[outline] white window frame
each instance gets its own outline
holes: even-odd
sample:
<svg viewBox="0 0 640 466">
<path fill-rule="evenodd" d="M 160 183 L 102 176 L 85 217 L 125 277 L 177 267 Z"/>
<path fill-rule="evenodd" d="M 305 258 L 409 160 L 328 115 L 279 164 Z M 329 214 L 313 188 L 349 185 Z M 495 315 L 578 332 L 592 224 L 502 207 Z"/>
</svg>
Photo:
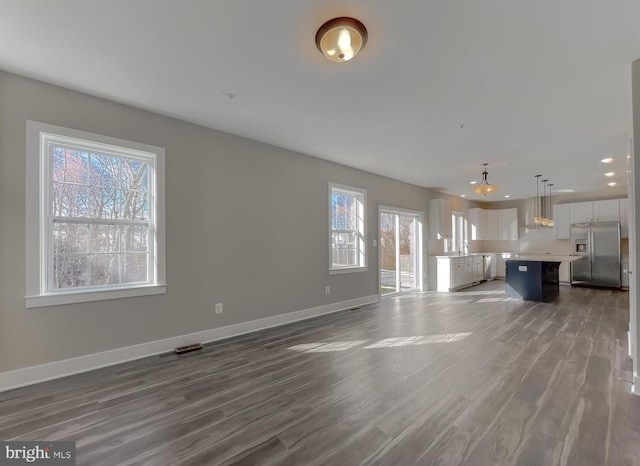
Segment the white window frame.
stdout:
<svg viewBox="0 0 640 466">
<path fill-rule="evenodd" d="M 26 289 L 25 304 L 27 308 L 47 306 L 166 293 L 165 238 L 165 152 L 164 148 L 28 120 L 26 126 Z M 70 288 L 52 290 L 49 282 L 51 275 L 49 256 L 53 253 L 52 235 L 50 226 L 52 222 L 50 208 L 52 184 L 50 155 L 47 146 L 49 141 L 66 141 L 95 150 L 107 150 L 147 160 L 150 168 L 150 201 L 149 282 L 141 284 L 124 284 L 94 287 Z"/>
<path fill-rule="evenodd" d="M 329 269 L 329 275 L 359 272 L 367 271 L 367 257 L 366 212 L 366 200 L 367 192 L 363 189 L 333 183 L 329 183 L 328 195 L 328 221 Z M 333 196 L 334 192 L 343 193 L 354 197 L 358 200 L 357 208 L 358 226 L 357 230 L 336 230 L 341 232 L 356 231 L 358 242 L 358 265 L 352 266 L 334 266 L 333 261 L 333 248 L 332 235 L 334 231 L 332 227 L 332 210 Z"/>
<path fill-rule="evenodd" d="M 444 251 L 447 252 L 468 253 L 468 217 L 467 213 L 454 211 L 452 213 L 452 234 L 451 243 L 449 247 L 450 251 Z"/>
</svg>

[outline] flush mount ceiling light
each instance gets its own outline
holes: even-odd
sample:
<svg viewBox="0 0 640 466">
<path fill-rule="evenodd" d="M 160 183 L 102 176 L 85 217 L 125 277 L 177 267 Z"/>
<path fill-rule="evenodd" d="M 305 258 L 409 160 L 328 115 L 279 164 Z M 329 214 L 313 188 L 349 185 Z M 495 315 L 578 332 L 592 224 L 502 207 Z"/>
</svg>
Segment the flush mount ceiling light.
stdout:
<svg viewBox="0 0 640 466">
<path fill-rule="evenodd" d="M 608 157 L 603 159 L 602 158 L 601 162 L 607 164 L 613 162 L 614 159 L 612 157 Z"/>
<path fill-rule="evenodd" d="M 604 174 L 604 176 L 611 177 L 615 175 L 615 172 L 608 172 Z"/>
<path fill-rule="evenodd" d="M 318 49 L 330 60 L 336 62 L 345 62 L 350 60 L 366 45 L 368 37 L 367 29 L 361 22 L 353 18 L 347 17 L 339 17 L 330 20 L 325 23 L 318 29 L 315 39 Z"/>
<path fill-rule="evenodd" d="M 482 178 L 481 183 L 477 185 L 472 187 L 472 190 L 477 194 L 483 195 L 485 196 L 494 192 L 498 190 L 498 185 L 493 184 L 489 184 L 487 178 L 488 173 L 486 169 L 488 163 L 484 163 L 483 166 L 484 168 L 482 174 Z"/>
</svg>

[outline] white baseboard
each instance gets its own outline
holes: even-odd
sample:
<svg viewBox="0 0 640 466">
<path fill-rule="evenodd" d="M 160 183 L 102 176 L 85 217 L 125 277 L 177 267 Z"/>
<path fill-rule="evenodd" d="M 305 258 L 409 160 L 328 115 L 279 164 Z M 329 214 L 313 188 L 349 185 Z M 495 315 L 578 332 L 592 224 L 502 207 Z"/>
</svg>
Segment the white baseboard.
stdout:
<svg viewBox="0 0 640 466">
<path fill-rule="evenodd" d="M 176 347 L 198 342 L 207 343 L 315 317 L 378 302 L 378 294 L 302 310 L 261 319 L 174 337 L 106 351 L 0 373 L 0 392 L 71 375 L 163 353 L 170 352 Z"/>
</svg>

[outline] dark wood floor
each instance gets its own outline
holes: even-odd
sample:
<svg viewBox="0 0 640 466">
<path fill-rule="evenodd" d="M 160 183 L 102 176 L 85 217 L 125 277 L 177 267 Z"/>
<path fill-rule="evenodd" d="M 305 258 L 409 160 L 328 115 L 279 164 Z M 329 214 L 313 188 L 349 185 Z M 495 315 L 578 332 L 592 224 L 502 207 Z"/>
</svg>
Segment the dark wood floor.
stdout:
<svg viewBox="0 0 640 466">
<path fill-rule="evenodd" d="M 202 464 L 378 465 L 439 464 L 605 465 L 640 464 L 640 398 L 629 394 L 631 365 L 627 353 L 628 292 L 562 287 L 559 298 L 551 304 L 510 300 L 503 291 L 503 282 L 493 282 L 452 294 L 426 293 L 387 299 L 378 304 L 261 332 L 210 345 L 199 353 L 154 357 L 0 394 L 0 440 L 76 440 L 79 465 L 151 465 Z"/>
</svg>

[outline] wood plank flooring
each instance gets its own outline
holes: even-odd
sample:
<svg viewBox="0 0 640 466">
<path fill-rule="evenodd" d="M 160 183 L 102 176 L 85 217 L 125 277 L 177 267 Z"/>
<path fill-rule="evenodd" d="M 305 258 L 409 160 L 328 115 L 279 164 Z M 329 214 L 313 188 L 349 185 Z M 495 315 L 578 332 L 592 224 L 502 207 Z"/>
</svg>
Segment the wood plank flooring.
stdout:
<svg viewBox="0 0 640 466">
<path fill-rule="evenodd" d="M 206 464 L 249 465 L 413 465 L 627 465 L 640 465 L 640 398 L 630 394 L 631 364 L 627 354 L 628 293 L 609 290 L 563 287 L 555 303 L 533 303 L 509 299 L 500 280 L 451 294 L 427 293 L 388 298 L 378 304 L 251 334 L 205 346 L 203 351 L 178 356 L 166 354 L 7 392 L 0 394 L 0 440 L 71 440 L 76 442 L 79 465 L 183 465 Z"/>
</svg>

